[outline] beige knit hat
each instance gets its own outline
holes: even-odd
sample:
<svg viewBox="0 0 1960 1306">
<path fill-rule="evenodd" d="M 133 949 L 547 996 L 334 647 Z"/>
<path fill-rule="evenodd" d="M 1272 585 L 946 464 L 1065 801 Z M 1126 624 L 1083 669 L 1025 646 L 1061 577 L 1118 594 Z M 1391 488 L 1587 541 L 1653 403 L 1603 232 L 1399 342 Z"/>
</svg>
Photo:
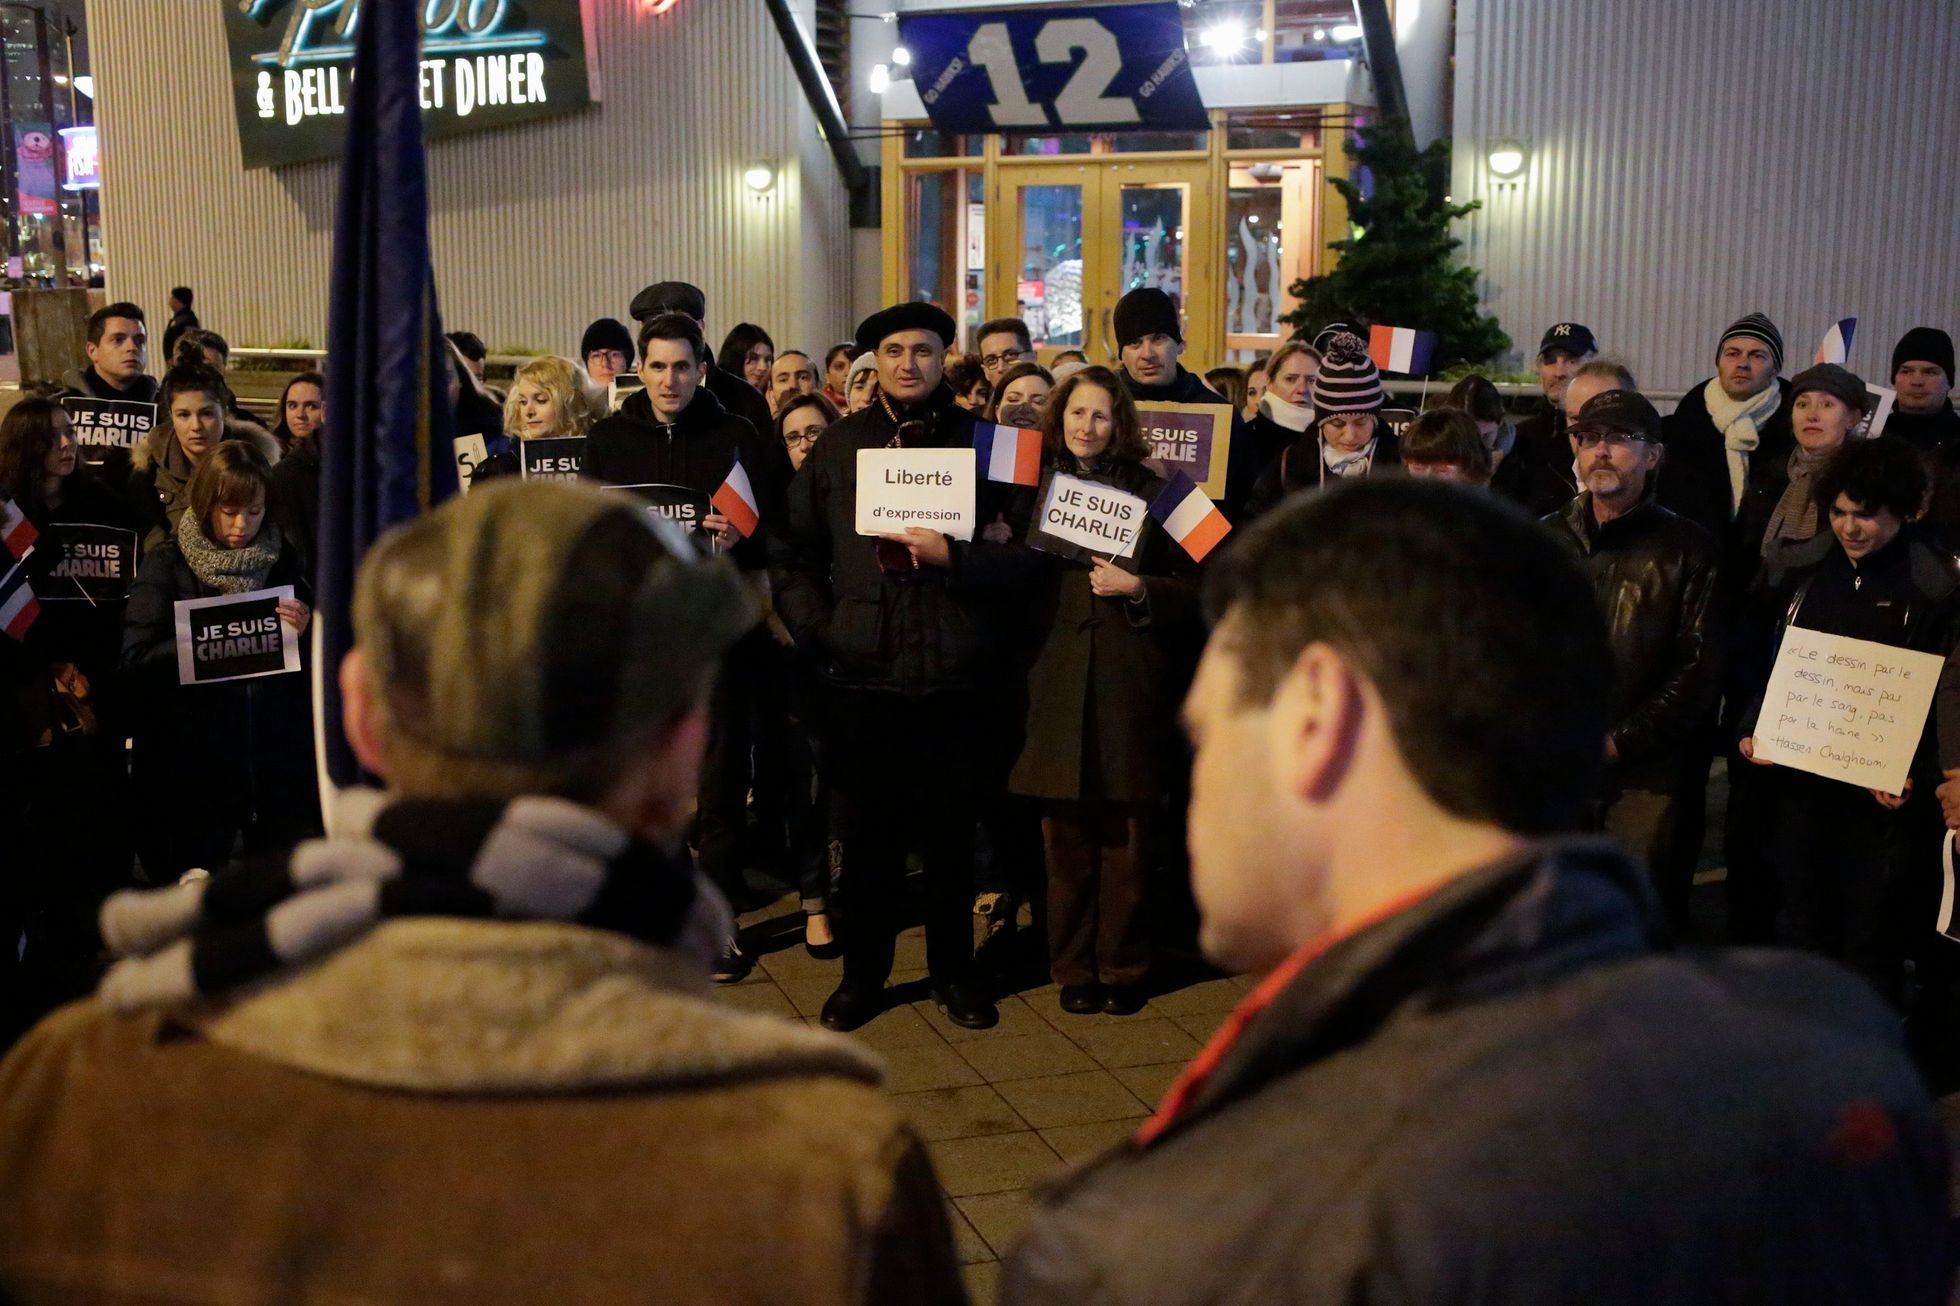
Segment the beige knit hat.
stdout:
<svg viewBox="0 0 1960 1306">
<path fill-rule="evenodd" d="M 670 719 L 699 700 L 706 674 L 762 614 L 726 560 L 702 558 L 676 529 L 617 492 L 566 482 L 503 481 L 487 484 L 383 535 L 364 562 L 357 585 L 354 631 L 395 726 L 426 749 L 479 761 L 546 764 L 619 742 L 635 730 Z"/>
</svg>

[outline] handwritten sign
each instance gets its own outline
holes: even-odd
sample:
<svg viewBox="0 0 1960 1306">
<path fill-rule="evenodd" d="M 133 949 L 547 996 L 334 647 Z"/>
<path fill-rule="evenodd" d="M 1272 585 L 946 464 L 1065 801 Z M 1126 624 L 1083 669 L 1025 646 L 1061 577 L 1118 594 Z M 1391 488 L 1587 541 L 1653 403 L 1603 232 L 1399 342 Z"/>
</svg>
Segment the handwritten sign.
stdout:
<svg viewBox="0 0 1960 1306">
<path fill-rule="evenodd" d="M 465 493 L 471 489 L 476 470 L 489 456 L 485 439 L 480 433 L 454 437 L 452 442 L 458 467 L 460 489 Z"/>
<path fill-rule="evenodd" d="M 115 400 L 105 400 L 69 394 L 60 401 L 72 420 L 74 438 L 86 463 L 101 463 L 109 450 L 133 450 L 155 425 L 159 408 L 155 403 Z"/>
<path fill-rule="evenodd" d="M 1039 513 L 1027 536 L 1030 547 L 1078 558 L 1086 554 L 1119 559 L 1134 559 L 1149 507 L 1142 498 L 1108 485 L 1063 473 L 1051 473 L 1038 493 Z"/>
<path fill-rule="evenodd" d="M 1893 795 L 1902 793 L 1944 662 L 1940 656 L 1791 626 L 1787 629 L 1764 696 L 1753 742 L 1756 758 Z"/>
<path fill-rule="evenodd" d="M 1138 403 L 1137 407 L 1143 439 L 1151 453 L 1145 463 L 1161 476 L 1177 470 L 1197 484 L 1208 498 L 1217 499 L 1223 497 L 1230 446 L 1233 409 L 1227 404 Z"/>
<path fill-rule="evenodd" d="M 119 603 L 125 601 L 134 578 L 137 540 L 134 530 L 99 524 L 71 522 L 49 524 L 43 532 L 44 542 L 55 551 L 57 559 L 47 573 L 47 583 L 37 586 L 36 597 L 43 604 L 54 602 Z"/>
<path fill-rule="evenodd" d="M 175 605 L 176 649 L 181 684 L 187 686 L 295 672 L 301 669 L 298 633 L 284 623 L 277 610 L 278 601 L 294 599 L 295 589 L 290 585 L 240 594 L 178 601 Z"/>
<path fill-rule="evenodd" d="M 958 540 L 972 540 L 977 514 L 977 457 L 973 449 L 887 449 L 859 450 L 855 514 L 857 533 L 868 536 L 900 532 L 915 526 L 931 529 Z"/>
<path fill-rule="evenodd" d="M 521 478 L 575 481 L 579 479 L 587 439 L 581 436 L 523 440 L 517 443 Z"/>
</svg>

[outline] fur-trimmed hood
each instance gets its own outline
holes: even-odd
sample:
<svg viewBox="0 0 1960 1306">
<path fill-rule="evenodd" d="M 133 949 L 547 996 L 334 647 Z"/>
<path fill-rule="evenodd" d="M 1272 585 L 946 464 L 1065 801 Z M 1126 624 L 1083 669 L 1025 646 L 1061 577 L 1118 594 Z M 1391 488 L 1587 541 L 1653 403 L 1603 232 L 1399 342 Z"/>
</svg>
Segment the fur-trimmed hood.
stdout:
<svg viewBox="0 0 1960 1306">
<path fill-rule="evenodd" d="M 228 414 L 225 419 L 225 439 L 245 441 L 256 446 L 270 464 L 277 464 L 283 454 L 278 441 L 265 427 Z M 132 467 L 140 472 L 153 466 L 166 446 L 165 442 L 174 438 L 167 414 L 161 412 L 148 438 L 139 442 L 132 451 Z"/>
</svg>

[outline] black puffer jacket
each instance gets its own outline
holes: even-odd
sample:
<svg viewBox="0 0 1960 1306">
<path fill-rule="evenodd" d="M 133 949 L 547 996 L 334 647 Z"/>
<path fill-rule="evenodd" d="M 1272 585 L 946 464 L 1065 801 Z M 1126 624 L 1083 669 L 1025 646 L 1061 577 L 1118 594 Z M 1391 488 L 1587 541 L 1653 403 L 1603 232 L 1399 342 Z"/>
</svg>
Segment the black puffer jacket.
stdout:
<svg viewBox="0 0 1960 1306">
<path fill-rule="evenodd" d="M 856 533 L 857 452 L 893 446 L 899 426 L 881 401 L 830 426 L 789 486 L 788 533 L 777 545 L 775 604 L 792 635 L 834 686 L 915 694 L 977 688 L 999 677 L 1016 638 L 1015 609 L 1026 601 L 1033 565 L 1021 545 L 952 541 L 950 567 L 885 573 L 880 567 L 876 540 Z M 926 422 L 929 430 L 908 430 L 904 448 L 966 448 L 972 446 L 974 417 L 956 404 L 951 388 L 942 384 L 926 401 L 898 411 L 901 419 Z M 1004 515 L 1017 540 L 1024 534 L 1032 506 L 1032 492 L 982 479 L 978 482 L 978 521 L 984 524 Z"/>
<path fill-rule="evenodd" d="M 1660 505 L 1698 524 L 1717 538 L 1724 538 L 1733 519 L 1734 499 L 1724 435 L 1709 415 L 1704 394 L 1706 378 L 1690 389 L 1663 421 L 1664 462 L 1658 476 L 1655 498 Z M 1782 467 L 1795 445 L 1791 416 L 1790 381 L 1777 379 L 1783 399 L 1767 426 L 1760 431 L 1759 447 L 1750 455 L 1751 476 L 1766 463 Z"/>
<path fill-rule="evenodd" d="M 1719 570 L 1716 544 L 1705 530 L 1650 501 L 1601 527 L 1593 518 L 1591 493 L 1579 494 L 1565 511 L 1542 519 L 1589 571 L 1616 656 L 1616 698 L 1610 735 L 1619 758 L 1608 777 L 1621 786 L 1669 790 L 1699 752 L 1702 735 L 1709 727 L 1720 683 Z"/>
</svg>

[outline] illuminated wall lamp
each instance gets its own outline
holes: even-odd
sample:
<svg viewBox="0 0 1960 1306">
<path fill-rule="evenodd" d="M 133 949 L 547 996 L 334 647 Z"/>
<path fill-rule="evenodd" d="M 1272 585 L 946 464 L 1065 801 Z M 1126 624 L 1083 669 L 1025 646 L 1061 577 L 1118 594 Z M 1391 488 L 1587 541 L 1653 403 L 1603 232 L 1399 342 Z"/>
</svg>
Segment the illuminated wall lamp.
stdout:
<svg viewBox="0 0 1960 1306">
<path fill-rule="evenodd" d="M 774 188 L 778 179 L 778 174 L 775 165 L 767 161 L 757 161 L 749 164 L 743 174 L 743 180 L 749 189 L 759 195 L 766 193 Z"/>
<path fill-rule="evenodd" d="M 1487 155 L 1487 163 L 1492 174 L 1500 180 L 1511 181 L 1518 179 L 1524 170 L 1527 158 L 1525 147 L 1519 141 L 1507 139 L 1492 143 Z"/>
</svg>

